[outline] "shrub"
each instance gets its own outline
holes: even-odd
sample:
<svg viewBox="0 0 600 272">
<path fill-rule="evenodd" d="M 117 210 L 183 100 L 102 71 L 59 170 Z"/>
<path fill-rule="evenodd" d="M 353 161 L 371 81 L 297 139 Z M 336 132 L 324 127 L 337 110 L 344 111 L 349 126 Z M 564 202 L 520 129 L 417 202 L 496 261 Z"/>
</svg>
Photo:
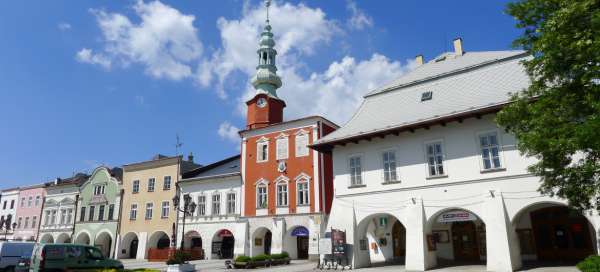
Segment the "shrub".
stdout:
<svg viewBox="0 0 600 272">
<path fill-rule="evenodd" d="M 191 261 L 191 254 L 189 253 L 177 250 L 167 261 L 166 264 L 170 265 L 181 264 L 187 263 L 190 259 Z"/>
<path fill-rule="evenodd" d="M 251 257 L 243 255 L 238 256 L 235 260 L 235 262 L 249 262 L 253 259 Z"/>
<path fill-rule="evenodd" d="M 594 255 L 590 255 L 592 256 L 589 256 L 585 259 L 577 264 L 576 266 L 580 271 L 585 272 L 600 272 L 600 256 Z"/>
<path fill-rule="evenodd" d="M 284 251 L 281 253 L 282 259 L 289 258 L 289 253 L 285 251 Z"/>
<path fill-rule="evenodd" d="M 266 254 L 260 254 L 254 257 L 252 257 L 252 261 L 265 261 L 271 259 L 271 256 Z"/>
</svg>

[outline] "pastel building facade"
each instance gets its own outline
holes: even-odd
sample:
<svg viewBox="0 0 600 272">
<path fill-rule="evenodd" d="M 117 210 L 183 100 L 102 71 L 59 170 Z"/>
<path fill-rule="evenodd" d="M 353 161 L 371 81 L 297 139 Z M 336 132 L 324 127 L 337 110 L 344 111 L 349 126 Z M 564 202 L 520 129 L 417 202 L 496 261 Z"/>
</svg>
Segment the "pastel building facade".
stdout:
<svg viewBox="0 0 600 272">
<path fill-rule="evenodd" d="M 519 154 L 516 138 L 495 123 L 495 114 L 510 100 L 510 94 L 528 88 L 529 80 L 520 62 L 529 57 L 522 51 L 463 52 L 461 40 L 455 40 L 455 52 L 445 53 L 426 63 L 422 63 L 414 70 L 388 85 L 367 94 L 361 107 L 349 122 L 312 146 L 316 149 L 333 155 L 335 194 L 328 228 L 346 230 L 347 250 L 351 264 L 356 268 L 388 263 L 404 263 L 407 270 L 423 271 L 442 265 L 473 263 L 486 265 L 488 271 L 513 271 L 530 261 L 573 261 L 598 252 L 596 233 L 600 230 L 598 211 L 579 212 L 569 209 L 565 200 L 542 195 L 537 191 L 541 178 L 529 174 L 526 168 L 536 160 Z"/>
<path fill-rule="evenodd" d="M 14 240 L 31 241 L 36 241 L 38 233 L 40 221 L 42 214 L 42 210 L 44 202 L 45 192 L 44 184 L 20 188 L 18 198 L 18 204 L 16 210 L 16 218 L 17 226 L 14 231 Z"/>
<path fill-rule="evenodd" d="M 16 212 L 18 203 L 19 192 L 19 188 L 9 188 L 11 189 L 6 189 L 1 192 L 0 201 L 1 201 L 0 218 L 0 222 L 4 223 L 1 228 L 0 239 L 5 240 L 12 240 L 14 231 L 13 224 L 16 229 Z M 9 226 L 9 228 L 6 227 Z"/>
<path fill-rule="evenodd" d="M 82 174 L 78 174 L 70 178 L 64 179 L 57 178 L 54 182 L 48 184 L 46 188 L 46 195 L 42 215 L 40 229 L 38 237 L 38 241 L 44 243 L 72 243 L 75 229 L 77 205 L 79 196 L 79 186 L 88 179 L 88 175 Z"/>
</svg>

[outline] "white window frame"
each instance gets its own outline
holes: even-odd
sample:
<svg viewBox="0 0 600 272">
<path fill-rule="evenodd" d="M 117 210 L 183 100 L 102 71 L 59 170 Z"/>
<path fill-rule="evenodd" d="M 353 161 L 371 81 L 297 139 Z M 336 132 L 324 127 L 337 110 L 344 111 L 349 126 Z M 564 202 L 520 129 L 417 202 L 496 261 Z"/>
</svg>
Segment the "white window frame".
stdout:
<svg viewBox="0 0 600 272">
<path fill-rule="evenodd" d="M 26 216 L 28 217 L 25 217 L 24 225 L 24 229 L 28 229 L 29 227 L 29 223 L 30 217 Z"/>
<path fill-rule="evenodd" d="M 147 202 L 145 206 L 145 215 L 144 219 L 147 220 L 152 220 L 153 216 L 153 203 L 151 202 Z"/>
<path fill-rule="evenodd" d="M 31 225 L 32 228 L 37 228 L 37 216 L 33 216 L 32 218 Z"/>
<path fill-rule="evenodd" d="M 94 186 L 94 190 L 93 194 L 96 196 L 100 195 L 104 195 L 105 193 L 105 185 L 96 185 Z"/>
<path fill-rule="evenodd" d="M 502 146 L 503 146 L 501 139 L 501 133 L 497 130 L 488 130 L 486 131 L 481 131 L 476 134 L 476 145 L 478 150 L 479 156 L 479 163 L 481 172 L 496 171 L 505 169 L 504 166 L 505 166 L 503 158 L 503 150 Z M 481 137 L 488 137 L 493 134 L 496 134 L 496 139 L 498 151 L 498 159 L 499 165 L 494 168 L 493 158 L 491 154 L 491 147 L 486 147 L 490 149 L 490 168 L 486 168 L 484 163 L 483 152 L 484 147 L 481 146 Z"/>
<path fill-rule="evenodd" d="M 172 180 L 171 176 L 164 176 L 163 179 L 163 190 L 170 190 L 171 188 Z"/>
<path fill-rule="evenodd" d="M 256 209 L 267 209 L 268 207 L 268 183 L 266 180 L 262 179 L 258 181 L 255 188 L 256 190 Z M 264 205 L 261 205 L 262 199 L 262 194 L 260 194 L 260 189 L 264 187 Z"/>
<path fill-rule="evenodd" d="M 28 196 L 27 205 L 27 207 L 32 207 L 33 203 L 33 196 Z"/>
<path fill-rule="evenodd" d="M 201 193 L 198 197 L 198 212 L 197 210 L 198 216 L 205 216 L 206 214 L 206 195 L 202 194 Z"/>
<path fill-rule="evenodd" d="M 266 162 L 269 160 L 269 139 L 265 138 L 266 137 L 261 137 L 256 143 L 257 150 L 256 155 L 256 159 L 257 163 L 261 163 Z M 262 156 L 262 146 L 266 146 L 266 150 L 265 159 L 263 160 L 261 154 Z"/>
<path fill-rule="evenodd" d="M 138 207 L 137 203 L 132 203 L 130 207 L 129 219 L 132 220 L 136 220 L 137 218 L 137 213 Z"/>
<path fill-rule="evenodd" d="M 296 133 L 294 141 L 295 143 L 295 156 L 298 157 L 303 157 L 308 156 L 310 152 L 308 146 L 310 143 L 310 133 L 302 129 Z M 302 139 L 306 139 L 306 143 L 305 145 L 298 141 Z"/>
<path fill-rule="evenodd" d="M 276 160 L 284 160 L 289 158 L 289 138 L 287 134 L 281 134 L 276 137 Z"/>
<path fill-rule="evenodd" d="M 236 214 L 236 206 L 237 195 L 235 191 L 231 191 L 226 194 L 227 210 L 226 209 L 227 214 Z M 230 198 L 230 196 L 233 196 L 233 198 Z"/>
<path fill-rule="evenodd" d="M 71 224 L 72 223 L 73 215 L 73 210 L 74 209 L 71 208 L 67 209 L 67 224 Z"/>
<path fill-rule="evenodd" d="M 365 185 L 363 173 L 364 171 L 364 158 L 363 154 L 353 154 L 348 156 L 347 163 L 349 178 L 348 182 L 350 187 L 357 186 L 363 186 Z M 353 177 L 355 177 L 352 165 L 351 164 L 353 159 L 354 159 L 357 158 L 360 160 L 360 172 L 358 176 L 359 178 L 360 176 L 360 182 L 353 182 Z"/>
<path fill-rule="evenodd" d="M 400 178 L 399 179 L 398 162 L 398 158 L 396 149 L 390 148 L 389 149 L 385 149 L 380 152 L 380 159 L 382 170 L 381 169 L 383 183 L 394 183 L 399 182 Z M 394 165 L 393 169 L 390 168 L 390 170 L 386 170 L 386 167 L 385 154 L 387 154 L 389 153 L 393 154 L 394 158 Z M 390 176 L 390 180 L 386 180 L 386 172 L 390 172 L 390 174 L 392 170 L 395 176 L 393 177 Z"/>
<path fill-rule="evenodd" d="M 132 183 L 132 194 L 136 194 L 139 193 L 140 187 L 140 180 L 134 180 Z"/>
<path fill-rule="evenodd" d="M 310 196 L 311 192 L 310 187 L 310 178 L 307 174 L 302 174 L 295 178 L 296 188 L 296 202 L 297 206 L 309 206 L 310 204 Z M 303 195 L 305 199 L 302 199 L 300 195 L 302 191 L 305 194 Z M 304 188 L 301 192 L 300 187 L 301 185 L 306 187 L 304 191 Z"/>
<path fill-rule="evenodd" d="M 285 207 L 289 206 L 289 180 L 287 177 L 283 176 L 279 176 L 275 181 L 276 193 L 276 202 L 277 207 Z M 285 194 L 283 198 L 279 195 L 283 192 L 281 190 L 280 192 L 280 188 L 285 188 Z"/>
<path fill-rule="evenodd" d="M 20 204 L 21 208 L 23 208 L 25 207 L 26 198 L 24 197 L 23 197 L 21 199 L 21 206 Z"/>
<path fill-rule="evenodd" d="M 61 222 L 58 224 L 63 225 L 68 223 L 66 222 L 65 222 L 67 218 L 66 217 L 66 213 L 67 213 L 66 209 L 60 209 L 60 218 L 59 222 Z"/>
<path fill-rule="evenodd" d="M 35 205 L 36 207 L 40 205 L 41 201 L 41 196 L 39 195 L 37 195 L 35 199 Z"/>
<path fill-rule="evenodd" d="M 446 147 L 444 139 L 436 139 L 424 142 L 423 146 L 425 162 L 426 172 L 426 176 L 429 178 L 448 177 L 448 169 L 446 161 Z M 430 169 L 428 148 L 430 145 L 434 145 L 434 164 L 435 174 L 431 174 Z M 442 149 L 441 152 L 442 160 L 441 165 L 444 173 L 439 173 L 439 163 L 437 163 L 437 156 L 435 152 L 435 144 L 439 143 Z"/>
<path fill-rule="evenodd" d="M 169 217 L 170 209 L 170 202 L 168 201 L 162 201 L 161 206 L 161 218 L 167 218 Z"/>
<path fill-rule="evenodd" d="M 213 193 L 211 196 L 211 214 L 214 215 L 221 215 L 221 196 L 220 192 L 213 192 Z"/>
<path fill-rule="evenodd" d="M 148 181 L 147 188 L 147 192 L 154 192 L 155 190 L 156 179 L 153 177 L 151 178 L 149 178 Z"/>
</svg>

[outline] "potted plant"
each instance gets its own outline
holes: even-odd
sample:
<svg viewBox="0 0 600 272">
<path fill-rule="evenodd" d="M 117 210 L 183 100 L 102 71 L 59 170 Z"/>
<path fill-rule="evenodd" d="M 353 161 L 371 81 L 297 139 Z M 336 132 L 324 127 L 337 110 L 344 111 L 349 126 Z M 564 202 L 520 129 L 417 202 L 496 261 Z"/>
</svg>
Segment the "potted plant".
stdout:
<svg viewBox="0 0 600 272">
<path fill-rule="evenodd" d="M 191 254 L 181 251 L 177 250 L 166 262 L 167 266 L 168 264 L 167 272 L 190 272 L 195 271 L 195 265 L 188 263 L 191 258 Z"/>
</svg>

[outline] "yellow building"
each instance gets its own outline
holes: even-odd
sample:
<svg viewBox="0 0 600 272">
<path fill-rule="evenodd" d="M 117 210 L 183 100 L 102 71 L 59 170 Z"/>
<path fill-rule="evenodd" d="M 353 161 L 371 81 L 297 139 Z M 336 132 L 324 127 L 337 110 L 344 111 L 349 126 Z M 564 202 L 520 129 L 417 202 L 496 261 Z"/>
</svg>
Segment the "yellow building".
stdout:
<svg viewBox="0 0 600 272">
<path fill-rule="evenodd" d="M 176 184 L 179 180 L 182 173 L 200 166 L 193 163 L 193 157 L 189 155 L 187 161 L 183 160 L 181 156 L 169 157 L 157 154 L 152 160 L 124 165 L 123 170 L 123 199 L 121 213 L 121 220 L 118 240 L 118 257 L 122 259 L 126 258 L 147 259 L 162 259 L 166 258 L 171 243 L 177 215 L 174 209 L 172 200 L 176 193 Z"/>
</svg>

